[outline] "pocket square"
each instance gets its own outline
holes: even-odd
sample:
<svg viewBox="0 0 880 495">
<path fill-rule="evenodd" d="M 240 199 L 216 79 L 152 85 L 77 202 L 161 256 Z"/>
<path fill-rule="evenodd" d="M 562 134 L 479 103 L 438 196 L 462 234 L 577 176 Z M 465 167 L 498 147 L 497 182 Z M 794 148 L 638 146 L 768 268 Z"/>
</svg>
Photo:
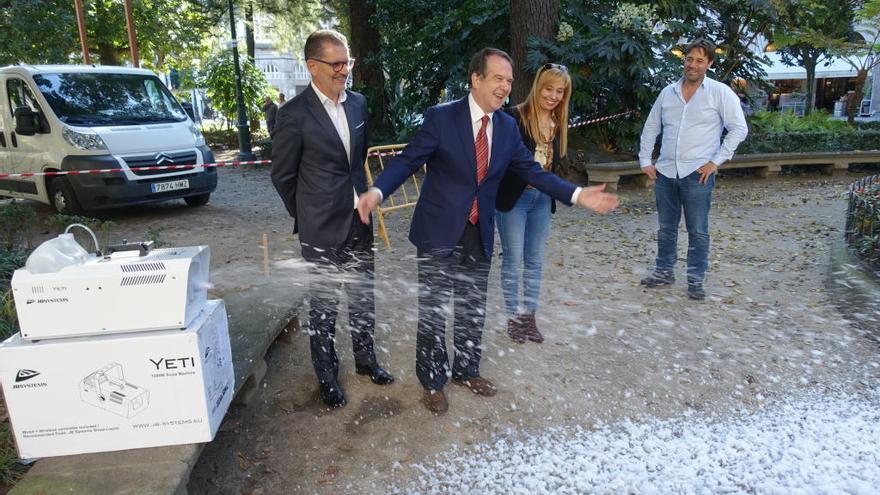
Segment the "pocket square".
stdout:
<svg viewBox="0 0 880 495">
<path fill-rule="evenodd" d="M 362 127 L 365 123 L 365 121 L 362 121 L 362 122 L 358 124 L 355 128 L 356 129 L 358 129 Z"/>
</svg>

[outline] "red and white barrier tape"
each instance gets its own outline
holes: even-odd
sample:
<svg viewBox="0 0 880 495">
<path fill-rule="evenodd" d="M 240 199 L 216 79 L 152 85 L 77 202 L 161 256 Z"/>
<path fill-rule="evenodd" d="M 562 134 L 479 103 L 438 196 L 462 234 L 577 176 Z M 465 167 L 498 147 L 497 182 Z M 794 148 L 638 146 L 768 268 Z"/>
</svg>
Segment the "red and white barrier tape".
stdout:
<svg viewBox="0 0 880 495">
<path fill-rule="evenodd" d="M 132 167 L 127 168 L 132 172 L 145 171 L 167 171 L 187 169 L 192 169 L 196 167 L 202 167 L 206 168 L 233 167 L 244 165 L 270 165 L 272 160 L 251 160 L 249 161 L 230 161 L 196 165 L 179 165 Z M 124 169 L 118 168 L 106 169 L 100 169 L 57 171 L 30 173 L 0 173 L 0 179 L 29 177 L 77 175 L 124 172 Z M 634 113 L 633 109 L 621 113 L 571 124 L 568 128 L 575 128 L 615 119 Z M 368 157 L 378 157 L 393 156 L 401 153 L 401 149 L 394 151 L 369 153 Z"/>
<path fill-rule="evenodd" d="M 220 162 L 196 165 L 175 165 L 159 166 L 131 167 L 127 169 L 134 172 L 139 171 L 154 171 L 192 169 L 198 167 L 203 167 L 207 168 L 216 167 L 233 167 L 243 165 L 259 165 L 270 164 L 272 160 L 253 160 L 251 161 L 242 161 Z M 22 173 L 0 174 L 0 179 L 5 178 L 32 177 L 47 176 L 77 175 L 108 173 L 116 173 L 123 172 L 125 169 L 117 168 L 108 169 L 103 169 L 78 170 L 62 171 L 54 171 L 34 173 Z"/>
<path fill-rule="evenodd" d="M 612 115 L 588 120 L 569 125 L 569 128 L 575 128 L 611 120 L 625 116 L 629 115 L 636 112 L 633 110 L 629 110 L 627 111 Z"/>
<path fill-rule="evenodd" d="M 607 121 L 623 117 L 636 112 L 633 110 L 630 110 L 612 115 L 588 120 L 568 125 L 570 129 L 584 126 Z M 387 152 L 376 152 L 368 154 L 368 157 L 378 157 L 391 156 L 400 154 L 400 150 Z"/>
</svg>

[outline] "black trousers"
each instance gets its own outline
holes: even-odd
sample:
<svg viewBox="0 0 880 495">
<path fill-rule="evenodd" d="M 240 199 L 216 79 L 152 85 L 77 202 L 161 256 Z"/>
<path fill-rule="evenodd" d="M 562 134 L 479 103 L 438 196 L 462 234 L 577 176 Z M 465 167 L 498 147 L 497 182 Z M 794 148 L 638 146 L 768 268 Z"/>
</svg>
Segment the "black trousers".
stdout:
<svg viewBox="0 0 880 495">
<path fill-rule="evenodd" d="M 462 238 L 452 253 L 441 256 L 426 252 L 418 252 L 419 308 L 416 366 L 417 377 L 424 388 L 432 390 L 442 390 L 450 375 L 457 380 L 479 376 L 479 367 L 482 351 L 481 339 L 485 318 L 488 276 L 492 259 L 486 257 L 478 228 L 468 222 Z M 447 353 L 445 335 L 447 308 L 453 298 L 454 310 L 453 337 L 455 354 L 451 372 Z"/>
<path fill-rule="evenodd" d="M 373 340 L 375 318 L 373 237 L 372 226 L 363 224 L 354 209 L 354 217 L 348 237 L 342 248 L 322 251 L 310 247 L 309 261 L 313 262 L 310 284 L 309 332 L 312 363 L 319 381 L 325 383 L 338 378 L 338 359 L 335 348 L 335 331 L 339 300 L 344 289 L 348 299 L 349 327 L 356 366 L 371 366 L 376 363 Z M 314 252 L 320 252 L 320 256 L 314 256 Z"/>
</svg>

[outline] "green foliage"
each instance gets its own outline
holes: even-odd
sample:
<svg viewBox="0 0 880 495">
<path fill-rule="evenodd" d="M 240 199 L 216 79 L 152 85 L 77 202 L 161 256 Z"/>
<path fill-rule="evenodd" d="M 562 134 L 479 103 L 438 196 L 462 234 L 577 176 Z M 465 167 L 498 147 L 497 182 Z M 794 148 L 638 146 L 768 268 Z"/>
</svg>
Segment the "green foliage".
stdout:
<svg viewBox="0 0 880 495">
<path fill-rule="evenodd" d="M 238 120 L 234 64 L 231 50 L 224 50 L 208 60 L 202 84 L 207 88 L 206 94 L 211 99 L 213 107 L 229 120 L 234 122 Z M 249 120 L 258 120 L 262 117 L 261 103 L 266 96 L 273 97 L 274 91 L 262 72 L 246 57 L 239 57 L 241 72 L 241 78 L 242 94 L 247 115 Z"/>
<path fill-rule="evenodd" d="M 582 2 L 568 2 L 564 6 L 559 33 L 554 41 L 532 39 L 529 43 L 530 52 L 526 64 L 527 69 L 534 71 L 546 62 L 564 63 L 569 67 L 573 85 L 571 114 L 573 118 L 613 114 L 628 110 L 635 110 L 646 115 L 660 89 L 671 80 L 680 76 L 682 62 L 669 53 L 674 40 L 668 32 L 655 33 L 652 27 L 661 21 L 654 10 L 638 9 L 597 0 Z M 609 150 L 635 148 L 643 124 L 642 119 L 630 117 L 606 125 L 588 126 L 577 131 L 585 140 L 596 143 L 597 147 Z"/>
<path fill-rule="evenodd" d="M 18 249 L 14 250 L 0 250 L 0 291 L 9 289 L 12 275 L 15 270 L 24 266 L 30 253 L 30 250 L 23 250 Z"/>
<path fill-rule="evenodd" d="M 59 214 L 48 217 L 45 221 L 48 227 L 60 234 L 71 224 L 82 224 L 91 229 L 95 234 L 102 246 L 107 246 L 110 242 L 112 229 L 116 227 L 116 223 L 110 220 L 106 220 L 78 215 Z M 81 229 L 74 228 L 70 232 L 77 236 L 77 240 L 86 250 L 90 251 L 94 249 L 92 238 Z"/>
<path fill-rule="evenodd" d="M 880 269 L 880 181 L 876 180 L 854 191 L 851 199 L 852 207 L 848 224 L 850 230 L 847 234 L 847 239 L 850 245 L 861 259 L 876 269 Z"/>
<path fill-rule="evenodd" d="M 11 485 L 18 481 L 27 467 L 17 462 L 18 457 L 15 450 L 11 431 L 8 422 L 0 423 L 0 486 L 5 485 Z"/>
<path fill-rule="evenodd" d="M 737 154 L 768 153 L 797 152 L 828 152 L 880 150 L 880 131 L 872 130 L 858 130 L 844 132 L 824 131 L 802 132 L 756 132 L 750 133 L 746 140 L 737 148 Z"/>
<path fill-rule="evenodd" d="M 839 133 L 855 132 L 856 129 L 845 121 L 832 119 L 829 113 L 823 110 L 817 110 L 807 116 L 799 117 L 790 112 L 759 112 L 750 118 L 751 131 L 759 133 L 770 132 L 814 132 L 825 131 Z"/>
<path fill-rule="evenodd" d="M 0 66 L 16 63 L 61 63 L 66 62 L 70 53 L 77 51 L 78 41 L 75 15 L 74 2 L 66 0 L 30 0 L 24 1 L 0 2 L 0 62 Z"/>
<path fill-rule="evenodd" d="M 153 241 L 153 248 L 160 248 L 166 246 L 167 242 L 162 239 L 162 232 L 164 229 L 164 227 L 160 227 L 148 226 L 146 233 L 146 241 Z"/>
<path fill-rule="evenodd" d="M 259 157 L 261 159 L 271 159 L 272 147 L 272 141 L 267 136 L 266 138 L 255 140 L 253 144 L 255 152 Z"/>
<path fill-rule="evenodd" d="M 419 125 L 422 113 L 432 105 L 464 96 L 467 92 L 467 66 L 472 55 L 484 46 L 493 46 L 507 50 L 509 42 L 508 2 L 504 0 L 464 0 L 452 1 L 414 0 L 403 2 L 396 0 L 376 0 L 376 13 L 370 21 L 382 36 L 381 62 L 387 71 L 386 93 L 390 119 L 402 142 Z"/>
<path fill-rule="evenodd" d="M 137 33 L 140 57 L 145 67 L 163 69 L 169 64 L 179 67 L 188 67 L 205 52 L 204 40 L 221 18 L 225 3 L 220 1 L 170 0 L 140 0 L 131 3 Z M 65 0 L 19 0 L 0 3 L 0 66 L 15 62 L 36 63 L 68 63 L 70 59 L 81 60 L 74 2 Z M 123 3 L 116 0 L 92 0 L 84 2 L 84 13 L 90 52 L 95 61 L 107 65 L 118 65 L 130 56 Z"/>
<path fill-rule="evenodd" d="M 236 148 L 239 143 L 238 129 L 234 127 L 232 128 L 223 128 L 214 127 L 210 128 L 202 129 L 202 133 L 205 138 L 207 145 L 212 148 Z M 267 130 L 261 128 L 255 131 L 251 129 L 252 142 L 256 145 L 257 142 L 268 138 L 268 134 Z"/>
<path fill-rule="evenodd" d="M 30 247 L 33 226 L 35 225 L 37 217 L 32 207 L 18 202 L 14 200 L 8 200 L 10 201 L 0 206 L 0 250 L 7 251 Z"/>
</svg>

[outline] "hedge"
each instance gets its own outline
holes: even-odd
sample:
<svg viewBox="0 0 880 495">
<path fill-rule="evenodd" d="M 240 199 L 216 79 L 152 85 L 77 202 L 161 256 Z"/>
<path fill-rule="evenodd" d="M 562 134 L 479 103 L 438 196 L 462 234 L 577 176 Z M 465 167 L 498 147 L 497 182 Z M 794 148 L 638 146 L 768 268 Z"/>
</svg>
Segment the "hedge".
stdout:
<svg viewBox="0 0 880 495">
<path fill-rule="evenodd" d="M 740 144 L 736 151 L 737 155 L 760 153 L 805 152 L 861 151 L 866 150 L 880 150 L 880 130 L 859 130 L 852 132 L 841 133 L 829 132 L 782 132 L 750 133 L 746 140 Z"/>
</svg>

